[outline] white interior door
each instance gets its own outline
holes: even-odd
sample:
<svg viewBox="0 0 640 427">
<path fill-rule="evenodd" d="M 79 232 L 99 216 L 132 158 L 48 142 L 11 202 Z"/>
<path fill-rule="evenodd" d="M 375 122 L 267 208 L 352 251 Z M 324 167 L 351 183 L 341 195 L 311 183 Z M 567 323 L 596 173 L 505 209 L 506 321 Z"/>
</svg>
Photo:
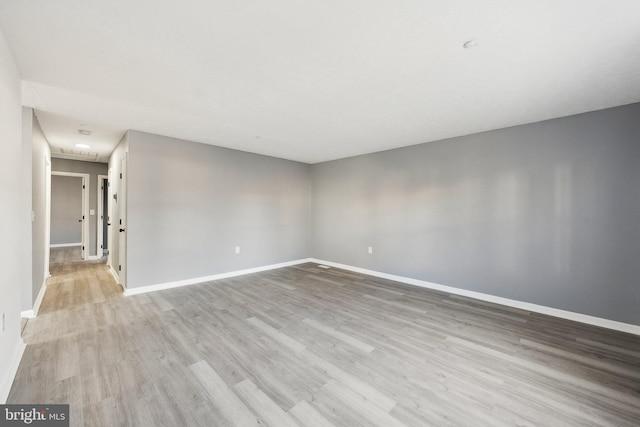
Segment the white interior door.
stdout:
<svg viewBox="0 0 640 427">
<path fill-rule="evenodd" d="M 126 255 L 127 233 L 127 211 L 126 207 L 127 203 L 127 156 L 125 155 L 121 161 L 120 190 L 120 194 L 118 195 L 119 215 L 119 246 L 118 250 L 119 256 L 119 277 L 121 285 L 126 288 Z"/>
<path fill-rule="evenodd" d="M 98 175 L 97 184 L 97 202 L 98 206 L 97 219 L 97 231 L 96 250 L 96 254 L 99 258 L 103 257 L 108 246 L 108 235 L 106 231 L 108 203 L 107 192 L 107 175 Z"/>
<path fill-rule="evenodd" d="M 88 253 L 87 253 L 89 238 L 88 234 L 86 231 L 86 225 L 89 221 L 88 215 L 86 218 L 85 216 L 85 212 L 87 208 L 86 199 L 86 184 L 85 179 L 83 176 L 81 185 L 82 189 L 81 198 L 82 202 L 81 215 L 81 233 L 82 237 L 81 240 L 82 244 L 81 249 L 81 255 L 83 260 L 88 259 Z"/>
</svg>

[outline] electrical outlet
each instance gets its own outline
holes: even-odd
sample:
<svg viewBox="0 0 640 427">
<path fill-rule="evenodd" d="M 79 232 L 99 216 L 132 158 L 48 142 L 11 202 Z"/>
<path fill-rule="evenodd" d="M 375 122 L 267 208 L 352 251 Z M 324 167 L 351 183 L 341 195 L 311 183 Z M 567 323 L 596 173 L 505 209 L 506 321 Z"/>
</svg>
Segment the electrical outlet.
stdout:
<svg viewBox="0 0 640 427">
<path fill-rule="evenodd" d="M 368 247 L 368 253 L 371 254 L 373 253 L 373 249 L 372 247 Z"/>
<path fill-rule="evenodd" d="M 241 247 L 237 246 L 235 248 L 235 254 L 240 254 L 240 248 Z"/>
</svg>

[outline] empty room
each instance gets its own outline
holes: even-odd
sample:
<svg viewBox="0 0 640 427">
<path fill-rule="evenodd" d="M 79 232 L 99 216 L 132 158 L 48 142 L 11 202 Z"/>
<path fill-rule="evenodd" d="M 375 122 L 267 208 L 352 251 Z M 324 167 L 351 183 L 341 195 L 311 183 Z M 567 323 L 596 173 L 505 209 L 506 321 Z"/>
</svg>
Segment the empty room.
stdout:
<svg viewBox="0 0 640 427">
<path fill-rule="evenodd" d="M 0 223 L 3 227 L 0 259 L 0 425 L 123 426 L 640 426 L 640 5 L 639 1 L 418 1 L 316 2 L 196 1 L 0 0 Z"/>
</svg>

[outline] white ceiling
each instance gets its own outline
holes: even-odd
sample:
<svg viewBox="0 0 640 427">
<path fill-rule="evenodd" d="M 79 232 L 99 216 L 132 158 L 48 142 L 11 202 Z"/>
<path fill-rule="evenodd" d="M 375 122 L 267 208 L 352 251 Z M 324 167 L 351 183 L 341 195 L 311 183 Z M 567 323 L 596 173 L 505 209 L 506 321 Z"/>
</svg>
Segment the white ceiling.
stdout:
<svg viewBox="0 0 640 427">
<path fill-rule="evenodd" d="M 422 0 L 327 0 L 314 2 L 294 0 L 134 0 L 0 0 L 0 25 L 10 45 L 24 81 L 24 104 L 36 108 L 43 128 L 53 147 L 76 143 L 81 122 L 91 129 L 95 149 L 110 151 L 126 129 L 134 129 L 311 163 L 388 149 L 640 101 L 640 0 L 470 0 L 448 1 Z M 477 48 L 463 49 L 463 42 L 477 39 Z"/>
</svg>

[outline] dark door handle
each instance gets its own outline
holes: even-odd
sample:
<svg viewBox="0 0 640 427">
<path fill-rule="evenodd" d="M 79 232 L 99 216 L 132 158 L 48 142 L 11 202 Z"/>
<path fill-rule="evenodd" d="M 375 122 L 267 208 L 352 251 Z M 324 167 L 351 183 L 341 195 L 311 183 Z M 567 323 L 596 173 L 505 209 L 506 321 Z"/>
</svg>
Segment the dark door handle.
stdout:
<svg viewBox="0 0 640 427">
<path fill-rule="evenodd" d="M 120 232 L 124 232 L 126 230 L 124 228 L 120 228 L 119 230 Z"/>
<path fill-rule="evenodd" d="M 107 223 L 107 226 L 111 226 L 111 223 Z"/>
<path fill-rule="evenodd" d="M 77 221 L 81 222 L 84 220 L 81 219 Z"/>
</svg>

